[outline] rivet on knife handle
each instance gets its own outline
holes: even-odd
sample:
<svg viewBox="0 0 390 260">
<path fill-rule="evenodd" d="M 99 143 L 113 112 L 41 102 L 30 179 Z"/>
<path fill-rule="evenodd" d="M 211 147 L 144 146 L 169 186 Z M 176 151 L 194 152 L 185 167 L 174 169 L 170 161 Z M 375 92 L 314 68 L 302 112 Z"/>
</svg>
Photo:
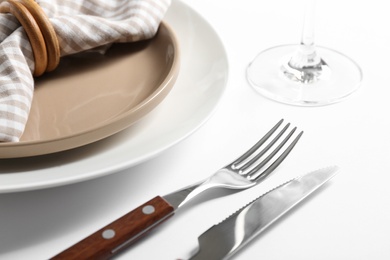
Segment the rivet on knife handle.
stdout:
<svg viewBox="0 0 390 260">
<path fill-rule="evenodd" d="M 134 242 L 153 227 L 154 227 L 172 215 L 174 211 L 173 207 L 162 198 L 158 196 L 125 215 L 74 245 L 52 258 L 54 260 L 64 259 L 68 260 L 75 259 L 107 259 L 122 249 Z"/>
</svg>

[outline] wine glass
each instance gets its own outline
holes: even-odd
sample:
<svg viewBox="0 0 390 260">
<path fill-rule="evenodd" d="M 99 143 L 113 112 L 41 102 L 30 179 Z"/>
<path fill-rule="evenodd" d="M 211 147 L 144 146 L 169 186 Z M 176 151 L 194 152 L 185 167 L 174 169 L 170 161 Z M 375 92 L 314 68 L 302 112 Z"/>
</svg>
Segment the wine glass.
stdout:
<svg viewBox="0 0 390 260">
<path fill-rule="evenodd" d="M 341 101 L 347 97 L 358 89 L 362 80 L 362 72 L 360 68 L 353 60 L 339 52 L 328 48 L 315 46 L 314 41 L 314 28 L 315 0 L 306 0 L 304 25 L 300 44 L 277 46 L 260 52 L 249 65 L 247 69 L 247 79 L 256 91 L 268 98 L 284 103 L 301 106 L 319 106 L 326 105 Z"/>
</svg>

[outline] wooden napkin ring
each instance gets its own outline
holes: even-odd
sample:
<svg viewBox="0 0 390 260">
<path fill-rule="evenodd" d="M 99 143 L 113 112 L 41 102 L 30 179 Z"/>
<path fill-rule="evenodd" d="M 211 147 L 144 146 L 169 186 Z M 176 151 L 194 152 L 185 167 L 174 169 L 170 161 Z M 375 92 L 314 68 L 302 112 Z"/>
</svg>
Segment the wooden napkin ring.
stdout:
<svg viewBox="0 0 390 260">
<path fill-rule="evenodd" d="M 16 17 L 23 27 L 29 39 L 32 48 L 35 61 L 35 69 L 33 73 L 34 76 L 38 76 L 42 75 L 45 71 L 47 67 L 47 60 L 48 62 L 47 54 L 46 45 L 42 34 L 34 18 L 30 13 L 25 6 L 18 2 L 13 0 L 0 0 L 0 13 L 11 13 Z"/>
<path fill-rule="evenodd" d="M 60 59 L 60 49 L 59 44 L 56 33 L 49 19 L 46 15 L 43 9 L 33 0 L 16 0 L 23 4 L 28 10 L 34 18 L 39 27 L 44 38 L 46 44 L 47 54 L 48 59 L 46 71 L 49 72 L 54 70 L 58 66 Z"/>
</svg>

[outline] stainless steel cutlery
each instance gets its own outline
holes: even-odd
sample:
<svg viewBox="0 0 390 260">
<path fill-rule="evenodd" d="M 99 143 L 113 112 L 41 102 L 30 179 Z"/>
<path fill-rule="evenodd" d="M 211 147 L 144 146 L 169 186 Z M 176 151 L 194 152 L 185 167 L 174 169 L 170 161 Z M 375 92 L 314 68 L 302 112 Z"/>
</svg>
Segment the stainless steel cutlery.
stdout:
<svg viewBox="0 0 390 260">
<path fill-rule="evenodd" d="M 338 170 L 338 166 L 334 166 L 321 169 L 289 181 L 266 193 L 257 199 L 243 207 L 220 223 L 211 227 L 198 238 L 199 244 L 199 251 L 189 259 L 194 260 L 215 260 L 228 259 L 245 246 L 249 242 L 287 212 L 334 176 Z"/>
<path fill-rule="evenodd" d="M 288 155 L 294 147 L 300 138 L 303 132 L 296 133 L 296 127 L 288 131 L 290 124 L 286 124 L 281 130 L 277 131 L 284 121 L 280 120 L 274 127 L 251 148 L 237 159 L 226 166 L 221 168 L 205 180 L 199 182 L 164 196 L 157 196 L 130 212 L 67 249 L 51 259 L 106 259 L 114 255 L 126 247 L 165 220 L 173 215 L 175 211 L 179 209 L 189 201 L 198 196 L 207 190 L 214 189 L 220 189 L 243 190 L 250 188 L 260 183 L 275 170 Z"/>
</svg>

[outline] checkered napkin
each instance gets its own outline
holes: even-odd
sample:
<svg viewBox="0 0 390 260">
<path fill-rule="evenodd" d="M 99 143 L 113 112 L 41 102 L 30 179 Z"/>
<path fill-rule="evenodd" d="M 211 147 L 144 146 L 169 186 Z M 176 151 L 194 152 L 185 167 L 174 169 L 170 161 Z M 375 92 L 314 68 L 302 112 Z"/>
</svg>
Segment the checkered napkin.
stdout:
<svg viewBox="0 0 390 260">
<path fill-rule="evenodd" d="M 102 46 L 115 42 L 131 42 L 150 38 L 154 36 L 162 19 L 172 0 L 36 0 L 50 20 L 58 38 L 62 56 L 68 55 Z M 28 117 L 33 96 L 34 80 L 32 74 L 34 70 L 34 58 L 31 46 L 24 30 L 14 16 L 10 14 L 0 14 L 0 142 L 18 142 L 24 130 Z"/>
</svg>

